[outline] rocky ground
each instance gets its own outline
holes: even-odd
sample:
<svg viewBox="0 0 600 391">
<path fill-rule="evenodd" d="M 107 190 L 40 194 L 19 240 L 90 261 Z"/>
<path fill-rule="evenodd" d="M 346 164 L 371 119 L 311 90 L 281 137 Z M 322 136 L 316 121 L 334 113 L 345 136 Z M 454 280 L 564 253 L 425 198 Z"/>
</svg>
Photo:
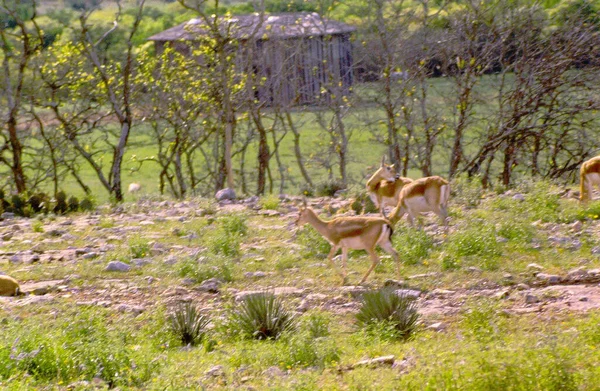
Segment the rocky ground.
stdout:
<svg viewBox="0 0 600 391">
<path fill-rule="evenodd" d="M 24 297 L 0 297 L 0 307 L 9 312 L 15 307 L 35 306 L 41 303 L 66 302 L 78 306 L 100 306 L 137 314 L 157 306 L 171 306 L 174 302 L 194 300 L 207 310 L 218 310 L 226 302 L 238 300 L 251 292 L 268 290 L 283 297 L 300 312 L 318 308 L 338 314 L 351 313 L 358 309 L 360 296 L 365 290 L 383 285 L 393 286 L 401 293 L 415 297 L 426 326 L 441 330 L 445 327 L 444 319 L 458 312 L 472 297 L 486 297 L 503 302 L 504 311 L 514 314 L 568 312 L 586 312 L 600 307 L 600 269 L 593 267 L 594 262 L 583 258 L 578 267 L 556 273 L 547 272 L 546 267 L 535 263 L 528 264 L 524 271 L 513 273 L 499 271 L 493 278 L 476 266 L 462 269 L 461 279 L 448 281 L 440 271 L 405 275 L 404 281 L 394 280 L 392 275 L 373 280 L 366 286 L 342 286 L 338 284 L 321 284 L 316 274 L 292 267 L 280 272 L 264 261 L 264 252 L 274 245 L 284 249 L 297 249 L 293 234 L 297 199 L 286 198 L 276 211 L 261 209 L 255 197 L 239 202 L 226 201 L 207 206 L 202 202 L 141 201 L 127 206 L 101 208 L 95 213 L 40 219 L 24 219 L 5 214 L 0 224 L 0 272 L 18 278 Z M 185 228 L 198 219 L 215 218 L 228 213 L 249 213 L 248 227 L 254 234 L 243 244 L 238 277 L 228 284 L 214 278 L 201 282 L 179 277 L 173 271 L 180 259 L 201 254 L 205 249 L 196 232 Z M 541 247 L 555 247 L 567 252 L 576 251 L 582 246 L 579 236 L 583 233 L 596 236 L 600 227 L 595 221 L 583 224 L 578 221 L 570 224 L 535 223 L 539 238 L 530 244 L 531 250 Z M 143 258 L 113 256 L 124 249 L 131 238 L 147 240 L 149 251 Z M 349 202 L 342 199 L 313 199 L 312 206 L 330 211 L 347 209 Z M 444 235 L 433 220 L 428 220 L 425 230 L 439 241 L 444 241 Z M 316 259 L 313 264 L 322 274 L 333 273 L 321 259 Z M 268 231 L 275 239 L 262 239 L 260 233 Z M 359 279 L 358 271 L 350 275 L 354 281 Z M 592 255 L 600 254 L 600 248 L 592 248 Z M 367 261 L 358 256 L 356 263 Z"/>
</svg>

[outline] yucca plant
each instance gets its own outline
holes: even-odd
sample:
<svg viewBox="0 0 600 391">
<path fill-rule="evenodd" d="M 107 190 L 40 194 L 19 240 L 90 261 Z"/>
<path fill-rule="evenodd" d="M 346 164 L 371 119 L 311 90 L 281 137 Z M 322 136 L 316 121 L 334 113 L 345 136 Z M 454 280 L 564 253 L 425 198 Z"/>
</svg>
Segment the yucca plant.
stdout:
<svg viewBox="0 0 600 391">
<path fill-rule="evenodd" d="M 418 323 L 419 317 L 414 299 L 406 295 L 400 294 L 389 288 L 385 288 L 377 291 L 366 292 L 363 296 L 362 301 L 362 305 L 356 316 L 359 326 L 371 330 L 382 330 L 391 331 L 391 336 L 406 340 L 412 335 L 416 328 Z"/>
<path fill-rule="evenodd" d="M 206 327 L 210 321 L 208 317 L 200 313 L 197 307 L 189 302 L 180 304 L 176 310 L 169 316 L 171 328 L 171 331 L 177 336 L 184 346 L 190 345 L 194 346 L 200 343 L 204 339 L 206 332 Z"/>
<path fill-rule="evenodd" d="M 264 292 L 249 295 L 243 299 L 241 304 L 230 313 L 229 323 L 232 331 L 244 338 L 257 339 L 261 340 L 268 339 L 278 339 L 284 332 L 294 330 L 297 324 L 296 319 L 292 313 L 285 308 L 282 302 L 271 293 Z"/>
</svg>

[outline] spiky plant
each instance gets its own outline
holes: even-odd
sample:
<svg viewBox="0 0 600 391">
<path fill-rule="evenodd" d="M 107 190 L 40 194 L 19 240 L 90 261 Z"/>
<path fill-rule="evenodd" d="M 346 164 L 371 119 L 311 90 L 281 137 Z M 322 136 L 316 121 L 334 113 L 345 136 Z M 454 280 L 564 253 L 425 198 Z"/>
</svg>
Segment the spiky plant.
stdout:
<svg viewBox="0 0 600 391">
<path fill-rule="evenodd" d="M 80 204 L 78 198 L 74 196 L 71 196 L 68 200 L 68 208 L 70 212 L 76 212 L 79 208 Z"/>
<path fill-rule="evenodd" d="M 208 317 L 200 313 L 197 307 L 189 302 L 181 303 L 169 317 L 171 330 L 185 346 L 189 345 L 194 346 L 200 343 L 204 339 L 206 332 L 206 327 L 210 321 Z"/>
<path fill-rule="evenodd" d="M 373 330 L 382 330 L 381 326 L 391 329 L 393 336 L 405 340 L 409 338 L 413 333 L 418 325 L 419 315 L 413 298 L 403 294 L 399 294 L 394 290 L 389 288 L 385 288 L 377 291 L 366 292 L 363 296 L 362 301 L 362 305 L 356 316 L 359 327 L 362 327 Z"/>
<path fill-rule="evenodd" d="M 284 306 L 280 299 L 276 298 L 272 293 L 265 292 L 252 294 L 244 298 L 238 308 L 234 309 L 230 314 L 229 320 L 232 331 L 244 338 L 264 340 L 265 339 L 278 339 L 284 332 L 295 330 L 297 323 L 295 316 L 289 311 Z"/>
</svg>

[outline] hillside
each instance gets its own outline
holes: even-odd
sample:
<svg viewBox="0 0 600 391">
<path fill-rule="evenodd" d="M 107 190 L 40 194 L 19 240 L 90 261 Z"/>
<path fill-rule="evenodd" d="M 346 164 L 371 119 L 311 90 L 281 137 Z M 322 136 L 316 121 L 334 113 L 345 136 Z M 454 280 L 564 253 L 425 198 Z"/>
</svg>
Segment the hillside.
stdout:
<svg viewBox="0 0 600 391">
<path fill-rule="evenodd" d="M 465 182 L 453 184 L 450 231 L 446 236 L 433 217 L 424 217 L 424 231 L 410 229 L 401 221 L 392 240 L 402 259 L 401 280 L 395 274 L 395 265 L 385 256 L 365 286 L 354 286 L 370 263 L 363 251 L 350 254 L 348 287 L 323 259 L 329 247 L 312 228 L 294 228 L 299 197 L 253 197 L 239 202 L 218 204 L 201 198 L 182 201 L 143 199 L 116 207 L 102 206 L 94 213 L 24 219 L 6 216 L 1 223 L 0 270 L 20 280 L 26 297 L 0 298 L 0 386 L 9 389 L 79 389 L 117 387 L 121 389 L 442 389 L 480 390 L 501 389 L 596 389 L 598 385 L 597 349 L 599 340 L 600 274 L 599 201 L 581 209 L 574 191 L 539 182 L 524 183 L 505 194 L 486 194 Z M 225 326 L 230 314 L 252 292 L 272 291 L 299 320 L 298 330 L 275 341 L 245 340 Z M 361 305 L 361 294 L 386 285 L 416 299 L 421 324 L 409 341 L 398 340 L 386 327 L 361 329 L 354 318 Z M 168 316 L 182 301 L 195 304 L 211 319 L 205 341 L 197 347 L 183 347 L 170 331 Z M 309 203 L 325 216 L 333 212 L 351 214 L 351 199 L 313 198 Z M 363 360 L 392 355 L 378 361 L 359 364 Z"/>
</svg>

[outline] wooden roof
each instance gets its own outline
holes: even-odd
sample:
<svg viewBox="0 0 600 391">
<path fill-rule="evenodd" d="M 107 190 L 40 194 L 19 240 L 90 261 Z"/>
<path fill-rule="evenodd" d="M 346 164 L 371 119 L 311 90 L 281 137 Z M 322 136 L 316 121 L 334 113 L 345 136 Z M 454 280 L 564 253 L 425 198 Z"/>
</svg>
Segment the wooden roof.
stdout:
<svg viewBox="0 0 600 391">
<path fill-rule="evenodd" d="M 298 13 L 290 13 L 268 14 L 263 15 L 261 25 L 261 17 L 258 13 L 254 14 L 227 17 L 219 16 L 223 30 L 228 23 L 232 26 L 231 33 L 236 39 L 247 39 L 254 35 L 258 39 L 278 38 L 283 39 L 303 37 L 342 34 L 353 32 L 356 28 L 341 22 L 326 19 L 315 13 L 302 12 Z M 199 35 L 205 35 L 208 30 L 204 21 L 200 19 L 193 19 L 154 35 L 148 39 L 152 41 L 164 41 L 193 40 Z"/>
</svg>

